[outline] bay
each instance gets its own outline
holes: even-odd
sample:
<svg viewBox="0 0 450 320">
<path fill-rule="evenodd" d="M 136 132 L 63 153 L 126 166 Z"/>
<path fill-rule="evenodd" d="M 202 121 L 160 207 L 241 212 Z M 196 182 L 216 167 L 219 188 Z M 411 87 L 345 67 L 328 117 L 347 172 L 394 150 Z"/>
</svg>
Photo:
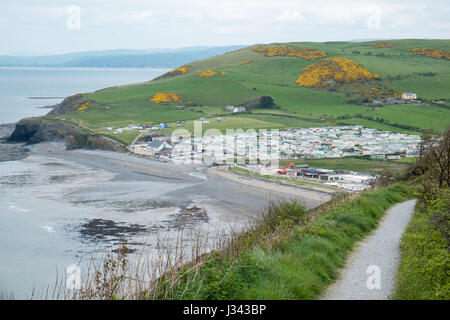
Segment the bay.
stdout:
<svg viewBox="0 0 450 320">
<path fill-rule="evenodd" d="M 16 122 L 25 117 L 38 116 L 44 115 L 52 109 L 42 107 L 51 106 L 59 103 L 66 97 L 74 94 L 93 91 L 113 86 L 129 84 L 148 81 L 170 70 L 166 68 L 49 68 L 30 68 L 0 67 L 0 123 L 11 123 Z"/>
</svg>

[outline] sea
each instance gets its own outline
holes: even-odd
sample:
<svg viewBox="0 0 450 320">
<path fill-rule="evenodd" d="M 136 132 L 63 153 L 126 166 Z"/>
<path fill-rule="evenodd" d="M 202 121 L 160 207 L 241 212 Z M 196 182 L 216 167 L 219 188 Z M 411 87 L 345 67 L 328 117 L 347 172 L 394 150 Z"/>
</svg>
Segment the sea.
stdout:
<svg viewBox="0 0 450 320">
<path fill-rule="evenodd" d="M 44 115 L 50 111 L 47 107 L 56 105 L 66 97 L 74 94 L 94 91 L 108 87 L 148 81 L 170 70 L 166 68 L 32 68 L 10 67 L 0 67 L 0 123 L 11 123 L 16 122 L 25 117 L 40 116 Z"/>
</svg>

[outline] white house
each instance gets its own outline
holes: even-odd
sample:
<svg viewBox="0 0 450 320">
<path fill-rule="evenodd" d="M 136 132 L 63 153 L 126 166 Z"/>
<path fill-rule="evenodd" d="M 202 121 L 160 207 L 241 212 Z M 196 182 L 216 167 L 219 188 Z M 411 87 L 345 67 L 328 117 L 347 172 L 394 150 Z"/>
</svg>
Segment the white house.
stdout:
<svg viewBox="0 0 450 320">
<path fill-rule="evenodd" d="M 172 146 L 168 143 L 165 141 L 151 141 L 147 146 L 153 153 L 157 153 L 160 152 L 165 149 L 172 149 Z"/>
<path fill-rule="evenodd" d="M 397 155 L 387 155 L 386 158 L 388 160 L 401 160 L 401 156 Z"/>
<path fill-rule="evenodd" d="M 246 110 L 246 108 L 244 107 L 235 107 L 232 112 L 234 113 L 245 112 Z"/>
<path fill-rule="evenodd" d="M 408 93 L 406 92 L 402 94 L 402 99 L 407 100 L 413 100 L 417 99 L 417 94 L 413 93 Z"/>
<path fill-rule="evenodd" d="M 227 106 L 226 106 L 225 108 L 226 110 L 234 113 L 245 112 L 246 110 L 246 108 L 244 107 Z"/>
</svg>

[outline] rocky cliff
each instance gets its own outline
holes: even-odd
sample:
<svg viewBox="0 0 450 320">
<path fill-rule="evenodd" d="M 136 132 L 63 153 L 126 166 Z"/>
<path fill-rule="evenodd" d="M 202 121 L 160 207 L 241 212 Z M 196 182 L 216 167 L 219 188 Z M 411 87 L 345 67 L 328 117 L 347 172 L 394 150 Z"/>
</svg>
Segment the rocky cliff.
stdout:
<svg viewBox="0 0 450 320">
<path fill-rule="evenodd" d="M 81 105 L 85 102 L 87 101 L 84 95 L 82 94 L 75 94 L 77 95 L 70 96 L 64 99 L 62 102 L 55 106 L 56 107 L 47 114 L 52 115 L 56 115 L 68 113 L 72 111 L 74 111 Z"/>
<path fill-rule="evenodd" d="M 25 142 L 28 144 L 32 144 L 47 141 L 65 141 L 68 149 L 74 149 L 83 148 L 107 150 L 112 151 L 125 152 L 126 148 L 117 141 L 101 135 L 95 135 L 88 133 L 72 124 L 63 121 L 42 119 L 40 118 L 24 118 L 17 123 L 15 128 L 8 140 L 11 142 Z"/>
</svg>

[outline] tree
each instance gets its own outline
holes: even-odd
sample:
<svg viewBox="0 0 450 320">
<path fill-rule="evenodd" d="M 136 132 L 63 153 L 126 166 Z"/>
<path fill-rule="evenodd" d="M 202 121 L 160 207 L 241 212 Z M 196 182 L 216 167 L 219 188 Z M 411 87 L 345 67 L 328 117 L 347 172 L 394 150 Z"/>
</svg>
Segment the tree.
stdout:
<svg viewBox="0 0 450 320">
<path fill-rule="evenodd" d="M 419 146 L 420 157 L 415 166 L 423 173 L 424 185 L 427 189 L 435 183 L 440 188 L 450 188 L 450 125 L 444 132 L 437 136 L 431 136 L 427 134 L 424 135 Z"/>
</svg>

